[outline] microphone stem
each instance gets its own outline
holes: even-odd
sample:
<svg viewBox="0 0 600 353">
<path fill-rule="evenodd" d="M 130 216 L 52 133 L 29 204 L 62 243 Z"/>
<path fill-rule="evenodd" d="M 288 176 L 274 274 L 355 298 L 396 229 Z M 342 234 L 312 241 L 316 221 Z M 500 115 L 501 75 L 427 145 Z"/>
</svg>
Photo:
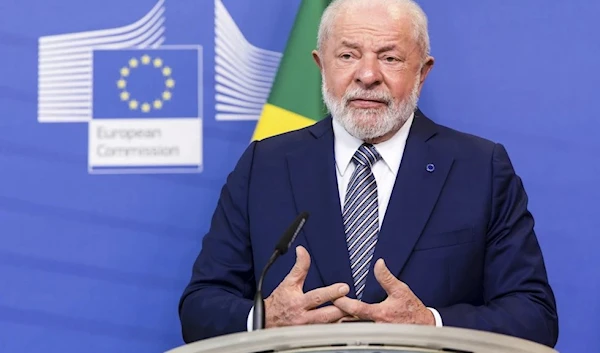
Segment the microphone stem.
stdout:
<svg viewBox="0 0 600 353">
<path fill-rule="evenodd" d="M 265 312 L 264 299 L 262 296 L 262 291 L 263 283 L 266 273 L 280 255 L 279 251 L 275 251 L 271 256 L 269 260 L 263 270 L 259 279 L 255 296 L 254 301 L 253 326 L 253 330 L 257 330 L 264 329 L 266 324 L 265 319 Z"/>
<path fill-rule="evenodd" d="M 257 285 L 258 290 L 261 291 L 263 286 L 263 282 L 267 272 L 279 256 L 280 255 L 278 251 L 275 251 L 271 256 L 266 265 L 263 269 Z"/>
</svg>

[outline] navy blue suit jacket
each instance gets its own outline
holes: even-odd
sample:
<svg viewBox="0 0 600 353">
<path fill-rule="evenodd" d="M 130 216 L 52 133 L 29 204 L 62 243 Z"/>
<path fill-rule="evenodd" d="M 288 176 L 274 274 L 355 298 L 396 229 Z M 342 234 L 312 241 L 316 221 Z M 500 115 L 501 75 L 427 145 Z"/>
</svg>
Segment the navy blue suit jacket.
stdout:
<svg viewBox="0 0 600 353">
<path fill-rule="evenodd" d="M 375 250 L 374 259 L 383 258 L 391 272 L 407 284 L 425 305 L 438 309 L 444 325 L 503 333 L 554 346 L 558 335 L 558 322 L 554 295 L 548 283 L 544 262 L 534 231 L 534 221 L 527 207 L 527 196 L 520 179 L 513 169 L 505 148 L 501 145 L 436 124 L 417 111 Z M 334 159 L 334 139 L 331 121 L 329 117 L 310 127 L 253 143 L 246 150 L 223 187 L 209 231 L 204 237 L 202 249 L 194 265 L 192 277 L 180 301 L 179 310 L 184 340 L 188 342 L 246 330 L 257 278 L 283 232 L 300 212 L 308 211 L 311 216 L 293 246 L 303 245 L 311 255 L 311 266 L 305 282 L 305 291 L 339 282 L 353 284 L 342 222 Z M 272 267 L 264 282 L 264 297 L 268 296 L 289 272 L 296 260 L 293 248 Z M 370 270 L 363 299 L 366 303 L 378 303 L 387 296 Z M 436 166 L 432 173 L 426 169 L 428 163 Z M 355 297 L 353 288 L 348 296 Z"/>
</svg>

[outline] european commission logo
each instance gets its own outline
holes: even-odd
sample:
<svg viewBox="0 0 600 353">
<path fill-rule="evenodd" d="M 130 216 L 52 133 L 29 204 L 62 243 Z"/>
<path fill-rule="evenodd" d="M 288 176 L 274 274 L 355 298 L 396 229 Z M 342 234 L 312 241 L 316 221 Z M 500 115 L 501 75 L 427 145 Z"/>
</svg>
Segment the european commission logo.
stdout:
<svg viewBox="0 0 600 353">
<path fill-rule="evenodd" d="M 165 45 L 165 0 L 158 0 L 150 10 L 137 21 L 121 27 L 40 37 L 38 56 L 38 122 L 43 123 L 88 123 L 88 171 L 93 174 L 136 173 L 197 173 L 203 171 L 203 78 L 202 65 L 203 51 L 201 45 Z M 215 56 L 215 121 L 240 121 L 257 120 L 268 97 L 282 54 L 253 46 L 245 38 L 221 0 L 214 0 L 215 35 L 214 40 Z"/>
<path fill-rule="evenodd" d="M 41 37 L 39 41 L 39 70 L 38 121 L 43 122 L 64 123 L 87 122 L 89 134 L 88 145 L 88 169 L 90 173 L 163 173 L 198 172 L 202 170 L 202 103 L 201 99 L 202 75 L 202 48 L 197 45 L 163 46 L 165 38 L 165 0 L 159 0 L 149 12 L 138 21 L 127 26 L 102 30 Z"/>
<path fill-rule="evenodd" d="M 110 50 L 95 50 L 93 54 L 93 100 L 92 119 L 89 125 L 89 161 L 90 169 L 95 172 L 120 170 L 139 171 L 160 170 L 169 172 L 200 171 L 202 166 L 200 141 L 202 124 L 200 105 L 200 49 L 196 47 L 162 47 L 158 49 Z"/>
</svg>

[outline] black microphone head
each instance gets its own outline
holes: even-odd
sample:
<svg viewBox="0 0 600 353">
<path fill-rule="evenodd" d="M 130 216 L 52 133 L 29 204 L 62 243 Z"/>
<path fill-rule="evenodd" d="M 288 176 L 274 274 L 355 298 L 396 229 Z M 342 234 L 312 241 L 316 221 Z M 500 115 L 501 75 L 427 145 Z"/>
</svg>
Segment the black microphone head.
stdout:
<svg viewBox="0 0 600 353">
<path fill-rule="evenodd" d="M 298 215 L 294 222 L 289 227 L 281 238 L 275 249 L 282 255 L 287 252 L 307 220 L 309 215 L 308 212 L 303 212 Z"/>
</svg>

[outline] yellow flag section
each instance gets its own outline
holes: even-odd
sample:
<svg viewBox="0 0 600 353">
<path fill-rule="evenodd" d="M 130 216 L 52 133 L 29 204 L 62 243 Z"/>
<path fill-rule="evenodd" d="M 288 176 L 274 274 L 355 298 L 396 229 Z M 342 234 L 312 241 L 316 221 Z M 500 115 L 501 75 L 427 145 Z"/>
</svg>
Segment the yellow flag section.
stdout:
<svg viewBox="0 0 600 353">
<path fill-rule="evenodd" d="M 316 42 L 320 18 L 330 0 L 302 0 L 291 32 L 274 82 L 269 96 L 254 132 L 253 140 L 258 140 L 305 127 L 313 124 L 325 116 L 326 111 L 321 94 L 321 74 L 313 60 L 311 52 L 316 48 Z"/>
<path fill-rule="evenodd" d="M 253 140 L 258 140 L 306 127 L 313 124 L 317 121 L 283 108 L 267 103 L 264 107 L 261 116 L 254 133 Z"/>
</svg>

